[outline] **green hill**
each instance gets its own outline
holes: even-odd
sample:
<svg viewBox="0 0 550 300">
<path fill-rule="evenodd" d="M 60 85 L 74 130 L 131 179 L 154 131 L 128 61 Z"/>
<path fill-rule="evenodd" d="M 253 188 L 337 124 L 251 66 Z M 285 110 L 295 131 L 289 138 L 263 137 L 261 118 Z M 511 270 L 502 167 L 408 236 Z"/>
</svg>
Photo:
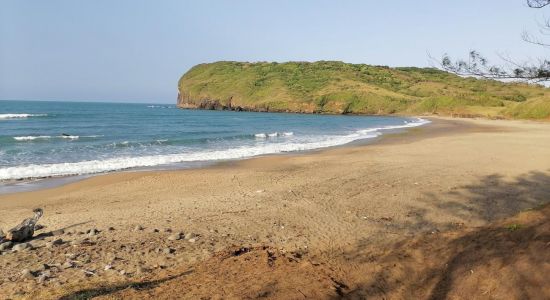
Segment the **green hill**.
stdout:
<svg viewBox="0 0 550 300">
<path fill-rule="evenodd" d="M 257 111 L 352 114 L 432 114 L 537 119 L 550 119 L 550 91 L 542 86 L 517 83 L 505 83 L 497 81 L 460 77 L 434 68 L 394 68 L 328 61 L 312 62 L 271 63 L 221 62 L 197 65 L 184 74 L 179 81 L 178 107 L 185 108 L 245 110 Z"/>
</svg>

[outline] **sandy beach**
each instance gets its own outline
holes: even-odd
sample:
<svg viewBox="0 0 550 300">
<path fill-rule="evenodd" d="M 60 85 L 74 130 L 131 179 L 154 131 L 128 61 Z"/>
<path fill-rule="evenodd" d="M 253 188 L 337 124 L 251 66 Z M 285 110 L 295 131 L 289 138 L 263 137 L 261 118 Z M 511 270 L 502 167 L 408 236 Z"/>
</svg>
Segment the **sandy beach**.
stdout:
<svg viewBox="0 0 550 300">
<path fill-rule="evenodd" d="M 383 137 L 374 144 L 341 147 L 312 153 L 268 156 L 224 163 L 202 169 L 146 172 L 122 172 L 98 176 L 52 189 L 0 196 L 0 228 L 6 231 L 31 215 L 33 208 L 42 207 L 45 213 L 39 223 L 44 226 L 26 249 L 18 252 L 4 251 L 0 257 L 0 298 L 85 298 L 95 296 L 106 298 L 142 298 L 237 299 L 262 297 L 296 299 L 366 298 L 473 299 L 542 299 L 550 297 L 550 273 L 548 208 L 542 205 L 550 201 L 550 123 L 519 121 L 431 118 L 431 124 Z M 517 261 L 507 257 L 517 249 Z M 32 273 L 21 277 L 25 268 Z M 507 226 L 518 223 L 517 230 Z"/>
</svg>

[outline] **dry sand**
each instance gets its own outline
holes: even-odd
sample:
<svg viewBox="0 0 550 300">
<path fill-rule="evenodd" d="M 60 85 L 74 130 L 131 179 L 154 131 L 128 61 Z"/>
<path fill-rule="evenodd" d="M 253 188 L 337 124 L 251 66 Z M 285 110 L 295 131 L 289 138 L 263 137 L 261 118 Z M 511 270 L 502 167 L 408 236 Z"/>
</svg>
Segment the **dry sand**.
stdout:
<svg viewBox="0 0 550 300">
<path fill-rule="evenodd" d="M 282 298 L 465 298 L 494 299 L 549 298 L 550 244 L 547 208 L 510 219 L 505 219 L 550 201 L 550 124 L 516 121 L 460 120 L 436 118 L 430 125 L 383 137 L 376 144 L 344 147 L 306 154 L 270 156 L 225 163 L 204 169 L 156 172 L 116 173 L 95 177 L 53 189 L 0 196 L 0 228 L 7 230 L 29 215 L 34 207 L 42 207 L 45 213 L 39 224 L 46 226 L 31 243 L 33 249 L 16 252 L 6 251 L 0 258 L 0 298 L 57 298 L 61 296 L 85 298 L 95 296 L 107 298 L 220 298 L 233 299 L 263 297 Z M 194 235 L 178 240 L 167 239 L 178 232 Z M 22 269 L 29 269 L 35 277 L 21 278 Z M 64 232 L 52 237 L 49 232 L 64 228 Z M 52 246 L 50 242 L 60 237 L 64 243 Z M 96 228 L 100 233 L 91 236 L 85 232 Z M 507 229 L 509 222 L 520 222 Z"/>
</svg>

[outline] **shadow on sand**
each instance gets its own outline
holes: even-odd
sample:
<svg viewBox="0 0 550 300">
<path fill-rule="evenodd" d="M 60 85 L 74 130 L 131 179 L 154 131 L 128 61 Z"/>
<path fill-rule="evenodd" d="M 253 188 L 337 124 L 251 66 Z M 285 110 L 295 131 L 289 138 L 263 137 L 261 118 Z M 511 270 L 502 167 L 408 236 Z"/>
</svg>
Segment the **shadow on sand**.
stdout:
<svg viewBox="0 0 550 300">
<path fill-rule="evenodd" d="M 100 296 L 112 294 L 126 289 L 142 290 L 146 290 L 154 288 L 161 284 L 193 273 L 193 270 L 189 270 L 179 274 L 166 277 L 161 279 L 148 281 L 138 282 L 132 282 L 111 286 L 90 289 L 86 289 L 78 291 L 72 294 L 61 297 L 59 300 L 68 300 L 85 299 L 89 299 Z"/>
<path fill-rule="evenodd" d="M 550 175 L 534 171 L 509 181 L 498 175 L 492 175 L 482 178 L 478 184 L 465 186 L 446 195 L 428 194 L 424 203 L 435 210 L 494 223 L 479 228 L 467 228 L 435 234 L 421 234 L 397 243 L 385 250 L 374 249 L 366 243 L 359 243 L 358 247 L 345 254 L 360 271 L 348 276 L 348 280 L 356 283 L 348 290 L 343 292 L 339 298 L 352 299 L 390 299 L 394 298 L 435 299 L 445 299 L 456 297 L 467 299 L 501 297 L 513 299 L 542 299 L 549 296 L 550 290 L 545 282 L 550 276 L 550 206 L 546 205 L 550 200 Z M 436 224 L 424 217 L 429 210 L 424 208 L 415 210 L 414 220 L 405 226 L 441 228 L 441 224 Z M 463 202 L 447 199 L 458 199 L 457 192 L 467 200 Z M 527 211 L 523 214 L 505 219 L 522 211 Z"/>
</svg>

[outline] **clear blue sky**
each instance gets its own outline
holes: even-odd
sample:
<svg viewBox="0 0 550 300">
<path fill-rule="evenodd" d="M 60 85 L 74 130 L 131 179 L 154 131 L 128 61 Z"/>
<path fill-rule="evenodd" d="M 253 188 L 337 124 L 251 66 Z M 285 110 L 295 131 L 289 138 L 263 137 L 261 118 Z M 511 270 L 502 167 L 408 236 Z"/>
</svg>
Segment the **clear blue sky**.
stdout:
<svg viewBox="0 0 550 300">
<path fill-rule="evenodd" d="M 524 0 L 464 0 L 458 1 L 432 0 L 418 1 L 402 0 L 322 1 L 304 0 L 242 1 L 238 0 L 216 1 L 191 1 L 161 0 L 157 1 L 121 0 L 114 1 L 100 0 L 89 1 L 53 0 L 44 1 L 0 0 L 0 99 L 154 102 L 175 103 L 178 78 L 195 64 L 223 60 L 252 61 L 294 61 L 339 60 L 347 62 L 397 66 L 429 66 L 428 52 L 438 57 L 446 52 L 455 57 L 465 57 L 470 49 L 476 49 L 493 59 L 500 53 L 523 59 L 544 55 L 544 49 L 523 42 L 520 37 L 523 30 L 537 31 L 537 23 L 550 13 L 550 9 L 539 10 L 527 8 Z"/>
</svg>

